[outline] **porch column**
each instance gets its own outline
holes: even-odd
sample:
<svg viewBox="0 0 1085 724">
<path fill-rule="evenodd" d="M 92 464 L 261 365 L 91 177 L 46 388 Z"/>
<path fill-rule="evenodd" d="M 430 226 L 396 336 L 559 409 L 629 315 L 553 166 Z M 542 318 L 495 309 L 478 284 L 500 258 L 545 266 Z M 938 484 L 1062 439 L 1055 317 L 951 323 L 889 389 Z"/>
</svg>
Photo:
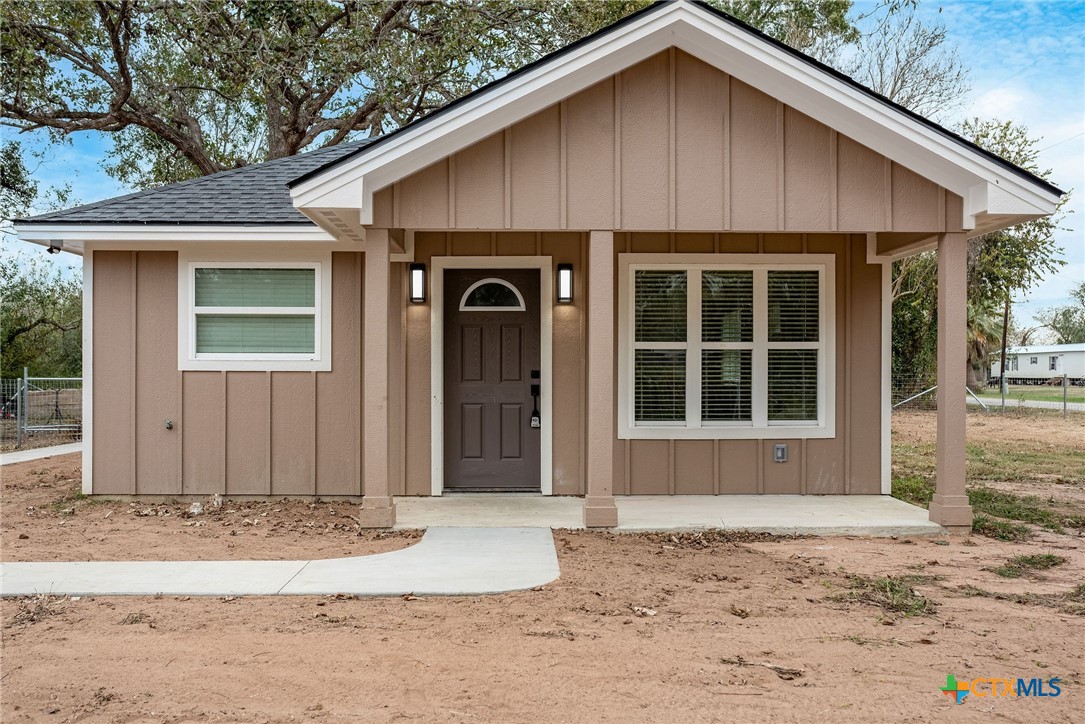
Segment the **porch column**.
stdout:
<svg viewBox="0 0 1085 724">
<path fill-rule="evenodd" d="M 387 229 L 368 229 L 364 258 L 363 318 L 364 322 L 363 378 L 364 392 L 363 419 L 363 492 L 362 507 L 358 518 L 363 527 L 381 528 L 390 527 L 395 523 L 395 505 L 390 493 L 389 418 L 389 309 L 390 263 L 389 234 Z"/>
<path fill-rule="evenodd" d="M 968 533 L 971 529 L 972 513 L 965 487 L 966 394 L 967 274 L 967 237 L 962 234 L 944 234 L 938 238 L 937 349 L 937 435 L 936 490 L 929 508 L 929 519 L 954 532 Z"/>
<path fill-rule="evenodd" d="M 585 527 L 613 527 L 617 525 L 617 511 L 613 495 L 613 452 L 615 435 L 614 324 L 615 277 L 614 270 L 614 240 L 612 231 L 591 231 L 589 239 L 587 313 L 588 320 L 587 433 L 587 481 L 584 509 Z"/>
</svg>

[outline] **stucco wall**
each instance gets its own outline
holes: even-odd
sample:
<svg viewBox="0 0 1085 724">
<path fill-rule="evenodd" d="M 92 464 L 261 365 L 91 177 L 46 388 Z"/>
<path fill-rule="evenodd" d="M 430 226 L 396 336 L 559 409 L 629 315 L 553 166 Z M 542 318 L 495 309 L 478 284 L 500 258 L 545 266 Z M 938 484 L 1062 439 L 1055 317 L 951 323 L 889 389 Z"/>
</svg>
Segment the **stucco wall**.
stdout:
<svg viewBox="0 0 1085 724">
<path fill-rule="evenodd" d="M 900 235 L 956 230 L 961 217 L 945 217 L 950 195 L 941 187 L 684 52 L 673 49 L 657 55 L 378 192 L 374 198 L 375 227 L 430 229 L 584 229 L 837 232 L 881 232 Z"/>
</svg>

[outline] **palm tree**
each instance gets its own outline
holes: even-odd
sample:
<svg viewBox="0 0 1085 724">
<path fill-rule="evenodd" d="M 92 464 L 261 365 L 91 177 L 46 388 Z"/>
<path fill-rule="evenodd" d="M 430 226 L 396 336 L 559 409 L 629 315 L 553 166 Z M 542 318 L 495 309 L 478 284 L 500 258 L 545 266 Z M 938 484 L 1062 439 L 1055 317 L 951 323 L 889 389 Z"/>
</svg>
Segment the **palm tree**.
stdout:
<svg viewBox="0 0 1085 724">
<path fill-rule="evenodd" d="M 988 376 L 988 358 L 991 350 L 1001 344 L 1002 328 L 1002 315 L 989 300 L 969 300 L 967 304 L 967 348 L 968 352 L 966 384 L 973 389 L 985 386 Z"/>
</svg>

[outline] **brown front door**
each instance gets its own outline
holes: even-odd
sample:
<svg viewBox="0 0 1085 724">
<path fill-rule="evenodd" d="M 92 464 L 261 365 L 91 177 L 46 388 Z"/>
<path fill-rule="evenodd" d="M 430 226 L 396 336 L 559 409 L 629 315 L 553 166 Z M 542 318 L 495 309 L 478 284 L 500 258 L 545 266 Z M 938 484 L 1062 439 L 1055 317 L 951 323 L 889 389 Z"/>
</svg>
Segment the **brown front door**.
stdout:
<svg viewBox="0 0 1085 724">
<path fill-rule="evenodd" d="M 446 270 L 445 275 L 444 384 L 445 490 L 492 491 L 540 491 L 540 429 L 532 426 L 532 417 L 537 401 L 532 394 L 540 366 L 539 270 L 485 270 Z"/>
</svg>

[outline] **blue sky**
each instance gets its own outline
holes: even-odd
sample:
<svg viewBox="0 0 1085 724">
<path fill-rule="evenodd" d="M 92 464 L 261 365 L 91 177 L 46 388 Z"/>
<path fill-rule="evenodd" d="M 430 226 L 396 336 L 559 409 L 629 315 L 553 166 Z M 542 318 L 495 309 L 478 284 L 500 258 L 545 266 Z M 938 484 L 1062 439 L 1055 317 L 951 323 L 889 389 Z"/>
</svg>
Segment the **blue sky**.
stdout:
<svg viewBox="0 0 1085 724">
<path fill-rule="evenodd" d="M 1042 136 L 1040 165 L 1053 170 L 1052 181 L 1062 189 L 1074 191 L 1068 214 L 1057 239 L 1069 263 L 1063 270 L 1017 298 L 1016 313 L 1025 322 L 1037 309 L 1066 302 L 1070 288 L 1085 279 L 1085 1 L 1055 0 L 1020 2 L 1005 0 L 921 0 L 920 11 L 924 19 L 945 23 L 950 41 L 957 44 L 963 64 L 969 69 L 972 89 L 955 121 L 972 116 L 1013 120 L 1028 126 L 1033 135 Z M 76 135 L 71 144 L 51 148 L 35 175 L 43 187 L 71 182 L 76 201 L 86 203 L 130 191 L 100 170 L 111 144 L 100 133 Z M 870 11 L 873 2 L 856 2 L 856 11 Z M 65 253 L 55 260 L 64 265 L 78 262 Z"/>
<path fill-rule="evenodd" d="M 1054 0 L 1027 2 L 964 0 L 930 0 L 919 5 L 924 19 L 944 22 L 949 39 L 958 44 L 961 59 L 970 72 L 972 90 L 959 117 L 994 117 L 1026 124 L 1033 136 L 1041 136 L 1040 167 L 1052 169 L 1052 182 L 1061 189 L 1073 192 L 1062 230 L 1056 237 L 1068 263 L 1062 270 L 1016 299 L 1015 313 L 1023 323 L 1040 308 L 1065 303 L 1071 287 L 1085 280 L 1085 2 Z"/>
</svg>

